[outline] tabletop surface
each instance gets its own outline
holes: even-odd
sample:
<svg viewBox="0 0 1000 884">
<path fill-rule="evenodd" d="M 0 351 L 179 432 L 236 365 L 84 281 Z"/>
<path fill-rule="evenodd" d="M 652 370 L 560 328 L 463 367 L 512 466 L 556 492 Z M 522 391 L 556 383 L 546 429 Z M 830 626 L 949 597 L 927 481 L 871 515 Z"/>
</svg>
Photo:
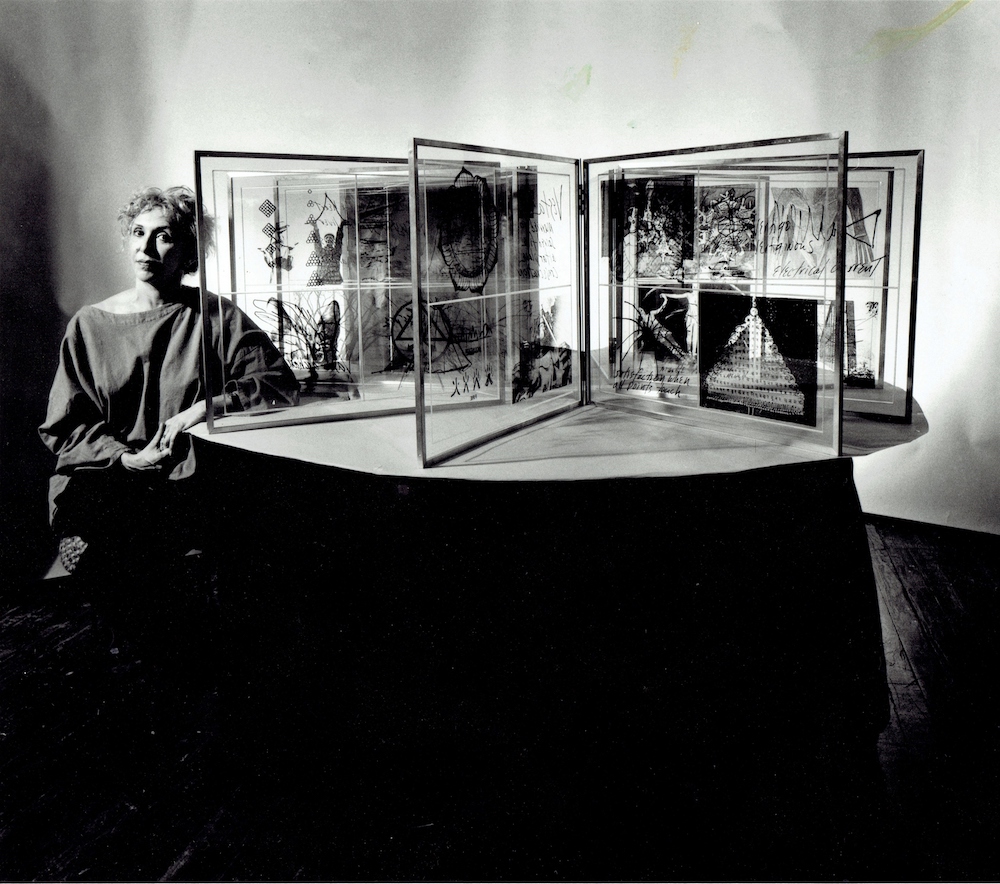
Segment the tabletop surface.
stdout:
<svg viewBox="0 0 1000 884">
<path fill-rule="evenodd" d="M 379 475 L 440 477 L 482 480 L 556 480 L 659 476 L 671 477 L 733 472 L 778 465 L 828 459 L 816 452 L 719 433 L 651 416 L 595 406 L 583 406 L 486 444 L 439 465 L 423 468 L 418 457 L 414 415 L 404 414 L 209 433 L 204 423 L 189 431 L 198 438 L 251 452 Z"/>
</svg>

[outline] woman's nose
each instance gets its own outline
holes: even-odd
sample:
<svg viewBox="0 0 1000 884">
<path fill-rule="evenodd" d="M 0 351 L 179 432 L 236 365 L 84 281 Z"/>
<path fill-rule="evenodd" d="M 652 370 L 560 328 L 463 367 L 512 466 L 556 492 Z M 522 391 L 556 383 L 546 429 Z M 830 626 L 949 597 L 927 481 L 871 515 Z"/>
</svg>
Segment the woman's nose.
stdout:
<svg viewBox="0 0 1000 884">
<path fill-rule="evenodd" d="M 140 251 L 144 254 L 156 257 L 156 240 L 154 236 L 148 234 L 143 236 L 140 242 Z"/>
</svg>

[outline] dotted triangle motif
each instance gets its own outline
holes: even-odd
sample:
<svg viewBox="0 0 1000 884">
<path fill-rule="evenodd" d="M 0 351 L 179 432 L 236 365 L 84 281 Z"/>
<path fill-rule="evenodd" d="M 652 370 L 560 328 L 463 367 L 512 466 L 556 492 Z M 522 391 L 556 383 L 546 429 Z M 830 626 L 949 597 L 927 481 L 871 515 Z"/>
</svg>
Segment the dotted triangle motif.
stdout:
<svg viewBox="0 0 1000 884">
<path fill-rule="evenodd" d="M 720 401 L 768 411 L 774 413 L 800 416 L 805 413 L 805 397 L 763 321 L 754 309 L 744 322 L 734 331 L 723 353 L 706 377 L 705 387 L 712 397 Z"/>
</svg>

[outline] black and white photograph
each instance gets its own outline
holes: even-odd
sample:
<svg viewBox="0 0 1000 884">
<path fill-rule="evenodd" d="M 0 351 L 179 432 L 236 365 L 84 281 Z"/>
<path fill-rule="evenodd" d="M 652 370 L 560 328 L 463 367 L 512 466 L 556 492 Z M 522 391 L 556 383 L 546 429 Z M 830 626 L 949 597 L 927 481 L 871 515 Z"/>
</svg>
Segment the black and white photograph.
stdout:
<svg viewBox="0 0 1000 884">
<path fill-rule="evenodd" d="M 1000 154 L 993 109 L 1000 89 L 1000 2 L 963 0 L 0 0 L 0 882 L 980 882 L 1000 880 L 1000 704 L 992 660 L 1000 623 L 1000 286 L 995 270 Z"/>
</svg>

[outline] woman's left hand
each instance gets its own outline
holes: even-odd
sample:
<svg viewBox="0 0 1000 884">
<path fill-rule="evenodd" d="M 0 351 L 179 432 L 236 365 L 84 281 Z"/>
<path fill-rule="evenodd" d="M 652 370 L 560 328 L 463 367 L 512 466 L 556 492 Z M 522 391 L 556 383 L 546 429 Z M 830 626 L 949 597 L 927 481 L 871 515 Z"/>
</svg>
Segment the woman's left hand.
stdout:
<svg viewBox="0 0 1000 884">
<path fill-rule="evenodd" d="M 179 434 L 194 426 L 206 418 L 206 401 L 200 401 L 164 422 L 164 430 L 159 445 L 160 449 L 172 454 L 175 441 Z"/>
</svg>

